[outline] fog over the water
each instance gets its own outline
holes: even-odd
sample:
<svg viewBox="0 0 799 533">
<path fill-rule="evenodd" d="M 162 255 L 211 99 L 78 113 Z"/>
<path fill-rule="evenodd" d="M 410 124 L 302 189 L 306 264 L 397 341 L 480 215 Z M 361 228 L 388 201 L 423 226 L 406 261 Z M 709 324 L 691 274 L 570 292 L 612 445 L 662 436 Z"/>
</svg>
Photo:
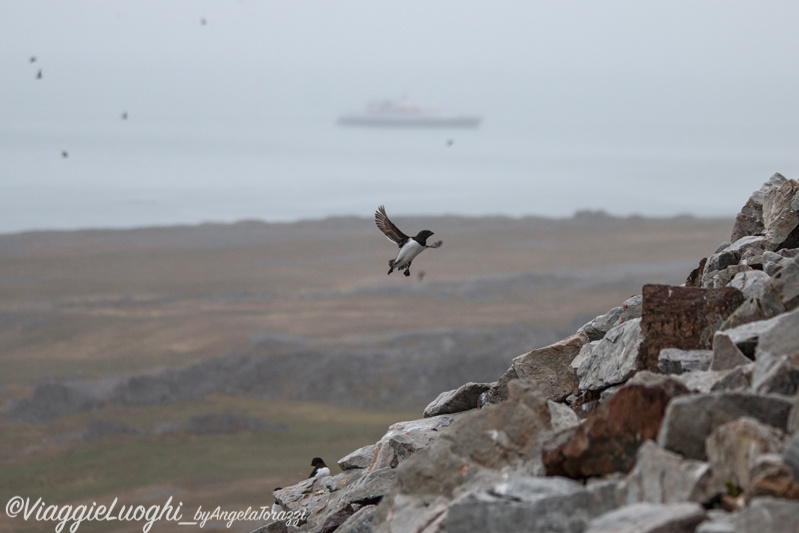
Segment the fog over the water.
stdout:
<svg viewBox="0 0 799 533">
<path fill-rule="evenodd" d="M 581 209 L 601 209 L 613 214 L 733 216 L 747 196 L 775 172 L 799 179 L 799 31 L 799 2 L 689 1 L 521 2 L 449 1 L 170 1 L 0 1 L 0 232 L 93 227 L 126 227 L 254 218 L 271 221 L 343 215 L 370 216 L 376 206 L 385 203 L 393 215 L 481 214 L 568 216 Z M 335 124 L 337 117 L 375 100 L 404 97 L 449 112 L 481 115 L 484 123 L 476 130 L 406 130 L 343 128 Z"/>
</svg>

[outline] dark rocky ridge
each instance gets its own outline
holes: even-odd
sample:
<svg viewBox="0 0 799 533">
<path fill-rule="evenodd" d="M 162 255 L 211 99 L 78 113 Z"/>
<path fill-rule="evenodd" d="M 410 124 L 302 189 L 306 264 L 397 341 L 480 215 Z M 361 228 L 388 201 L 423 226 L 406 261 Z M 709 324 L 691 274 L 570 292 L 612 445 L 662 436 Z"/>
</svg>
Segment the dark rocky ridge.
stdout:
<svg viewBox="0 0 799 533">
<path fill-rule="evenodd" d="M 799 517 L 799 447 L 799 249 L 794 241 L 799 233 L 799 183 L 776 174 L 749 199 L 733 230 L 733 238 L 703 260 L 684 286 L 652 286 L 559 342 L 516 357 L 507 372 L 496 383 L 468 384 L 438 398 L 425 412 L 439 415 L 393 425 L 379 442 L 356 451 L 338 462 L 343 472 L 331 477 L 305 481 L 274 493 L 285 510 L 307 512 L 307 520 L 296 528 L 275 522 L 260 531 L 421 532 L 512 531 L 594 533 L 616 531 L 730 533 L 795 532 Z M 679 370 L 670 376 L 661 369 Z"/>
<path fill-rule="evenodd" d="M 532 346 L 552 342 L 557 338 L 558 332 L 518 326 L 498 329 L 401 334 L 387 339 L 357 339 L 345 345 L 310 346 L 298 337 L 266 333 L 258 337 L 248 353 L 226 355 L 180 369 L 101 380 L 46 380 L 36 385 L 28 397 L 11 404 L 5 413 L 9 419 L 24 422 L 41 422 L 111 404 L 128 405 L 154 405 L 194 400 L 210 393 L 221 393 L 259 398 L 325 402 L 355 407 L 405 407 L 424 404 L 443 390 L 473 379 L 489 379 L 501 371 L 517 346 Z"/>
</svg>

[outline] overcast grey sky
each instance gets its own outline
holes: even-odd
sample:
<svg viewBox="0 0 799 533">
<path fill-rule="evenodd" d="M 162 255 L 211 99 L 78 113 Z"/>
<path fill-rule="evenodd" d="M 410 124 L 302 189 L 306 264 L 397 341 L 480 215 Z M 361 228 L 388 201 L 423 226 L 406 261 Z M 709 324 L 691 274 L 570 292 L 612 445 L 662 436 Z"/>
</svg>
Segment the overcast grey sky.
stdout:
<svg viewBox="0 0 799 533">
<path fill-rule="evenodd" d="M 774 164 L 752 165 L 752 182 L 730 181 L 740 202 L 774 171 L 799 171 L 795 154 L 799 133 L 799 71 L 795 54 L 799 47 L 799 2 L 685 1 L 522 2 L 512 1 L 437 0 L 393 2 L 355 1 L 151 0 L 122 1 L 0 0 L 0 138 L 9 152 L 19 153 L 25 143 L 40 142 L 126 112 L 152 136 L 158 136 L 157 123 L 182 123 L 188 128 L 258 128 L 273 118 L 322 117 L 328 122 L 371 99 L 407 95 L 457 111 L 480 113 L 486 117 L 486 129 L 534 129 L 537 146 L 568 151 L 573 146 L 613 152 L 608 139 L 620 147 L 627 143 L 646 141 L 642 152 L 744 157 Z M 18 157 L 12 163 L 0 161 L 1 180 L 46 182 L 52 169 Z M 622 213 L 631 208 L 608 206 Z M 39 68 L 44 78 L 34 80 Z"/>
</svg>

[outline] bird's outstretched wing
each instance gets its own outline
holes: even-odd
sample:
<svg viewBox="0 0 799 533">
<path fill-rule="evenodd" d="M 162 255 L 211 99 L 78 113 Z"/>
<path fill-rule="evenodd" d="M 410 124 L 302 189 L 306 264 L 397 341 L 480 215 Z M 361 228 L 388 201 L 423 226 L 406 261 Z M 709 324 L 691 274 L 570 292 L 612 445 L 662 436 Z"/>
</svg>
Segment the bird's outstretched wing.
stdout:
<svg viewBox="0 0 799 533">
<path fill-rule="evenodd" d="M 443 243 L 442 239 L 438 241 L 434 242 L 436 243 L 426 245 L 427 248 L 436 248 L 440 247 Z"/>
<path fill-rule="evenodd" d="M 375 222 L 377 226 L 385 235 L 389 240 L 395 243 L 400 247 L 401 247 L 408 241 L 409 237 L 399 230 L 390 220 L 387 216 L 384 206 L 382 204 L 375 213 Z"/>
</svg>

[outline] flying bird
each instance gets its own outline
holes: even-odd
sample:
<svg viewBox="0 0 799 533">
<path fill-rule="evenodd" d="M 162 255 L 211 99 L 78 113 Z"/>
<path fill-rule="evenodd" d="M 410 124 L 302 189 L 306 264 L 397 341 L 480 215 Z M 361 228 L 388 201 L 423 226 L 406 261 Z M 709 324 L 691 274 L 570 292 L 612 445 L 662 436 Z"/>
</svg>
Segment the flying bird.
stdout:
<svg viewBox="0 0 799 533">
<path fill-rule="evenodd" d="M 42 71 L 40 68 L 37 73 L 36 79 L 42 79 Z"/>
<path fill-rule="evenodd" d="M 30 63 L 32 63 L 36 62 L 37 59 L 36 56 L 31 56 L 30 61 Z"/>
<path fill-rule="evenodd" d="M 127 120 L 128 116 L 128 115 L 127 111 L 124 111 L 121 116 L 122 121 L 123 120 Z"/>
<path fill-rule="evenodd" d="M 330 476 L 330 470 L 325 463 L 320 457 L 315 457 L 312 461 L 311 466 L 315 467 L 314 468 L 309 477 L 309 479 L 314 479 L 323 477 Z"/>
<path fill-rule="evenodd" d="M 435 234 L 429 230 L 422 230 L 416 236 L 412 237 L 407 236 L 394 225 L 387 216 L 384 206 L 380 205 L 375 214 L 375 222 L 377 226 L 385 235 L 390 241 L 396 243 L 399 247 L 399 251 L 395 259 L 389 260 L 388 264 L 390 268 L 387 274 L 391 274 L 395 269 L 404 271 L 404 276 L 410 276 L 410 267 L 413 260 L 418 255 L 426 248 L 439 248 L 443 242 L 439 240 L 429 246 L 426 239 Z"/>
<path fill-rule="evenodd" d="M 68 151 L 64 150 L 63 149 L 61 153 L 62 157 L 63 158 L 67 158 L 69 155 Z"/>
</svg>

